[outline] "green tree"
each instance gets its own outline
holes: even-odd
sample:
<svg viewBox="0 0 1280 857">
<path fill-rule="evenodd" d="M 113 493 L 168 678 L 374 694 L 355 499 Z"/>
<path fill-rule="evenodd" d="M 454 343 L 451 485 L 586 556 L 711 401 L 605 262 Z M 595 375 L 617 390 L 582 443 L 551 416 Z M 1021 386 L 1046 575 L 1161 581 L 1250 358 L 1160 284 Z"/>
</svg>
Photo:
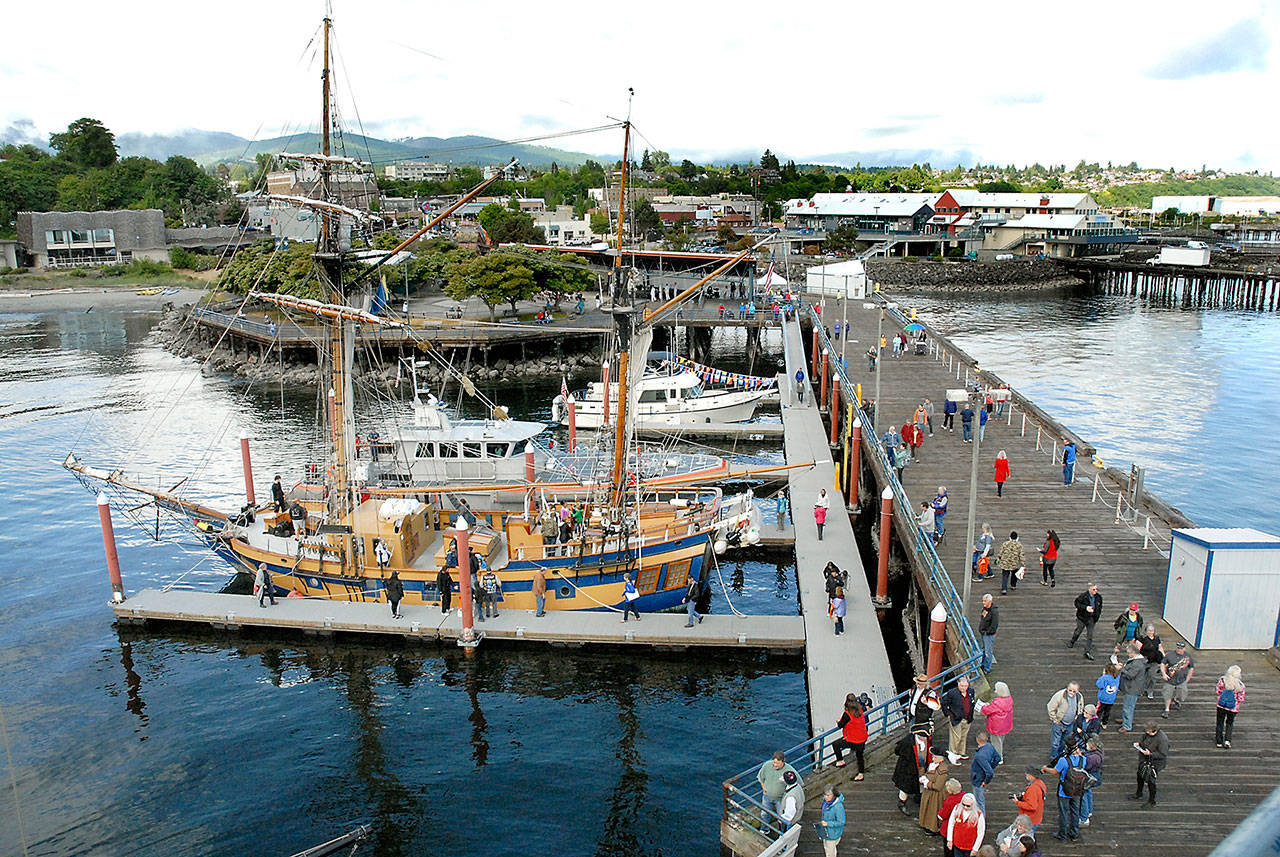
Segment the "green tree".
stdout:
<svg viewBox="0 0 1280 857">
<path fill-rule="evenodd" d="M 760 161 L 760 167 L 763 169 L 781 170 L 778 158 L 767 148 L 762 155 Z"/>
<path fill-rule="evenodd" d="M 496 203 L 490 203 L 479 211 L 478 219 L 494 243 L 546 243 L 545 230 L 534 225 L 533 217 L 529 214 L 501 206 Z"/>
<path fill-rule="evenodd" d="M 116 162 L 118 157 L 113 134 L 98 120 L 86 117 L 77 120 L 69 125 L 66 132 L 51 134 L 50 139 L 50 147 L 57 151 L 59 156 L 76 167 L 82 169 L 106 167 Z"/>
<path fill-rule="evenodd" d="M 632 208 L 633 223 L 638 233 L 645 236 L 649 236 L 660 232 L 662 227 L 662 221 L 650 201 L 645 198 L 634 202 Z"/>
<path fill-rule="evenodd" d="M 1001 180 L 981 183 L 977 184 L 977 190 L 981 192 L 992 193 L 1014 193 L 1023 191 L 1021 186 L 1015 182 Z"/>
<path fill-rule="evenodd" d="M 671 167 L 670 154 L 661 150 L 655 150 L 650 155 L 650 160 L 654 170 L 660 171 Z"/>
<path fill-rule="evenodd" d="M 679 171 L 681 177 L 685 179 L 693 179 L 697 177 L 699 173 L 698 166 L 688 159 L 683 159 Z"/>
<path fill-rule="evenodd" d="M 653 165 L 649 150 L 646 148 L 643 152 L 642 159 L 640 163 L 640 169 L 647 171 L 653 171 Z"/>
<path fill-rule="evenodd" d="M 609 217 L 601 211 L 597 210 L 590 215 L 590 227 L 593 232 L 599 235 L 608 235 L 611 231 L 612 227 L 612 223 Z"/>
<path fill-rule="evenodd" d="M 372 242 L 372 246 L 376 249 L 386 251 L 392 250 L 401 243 L 401 239 L 393 233 L 388 231 L 384 231 L 375 235 Z"/>
<path fill-rule="evenodd" d="M 515 313 L 517 301 L 530 299 L 537 291 L 537 284 L 532 269 L 521 260 L 510 255 L 497 253 L 454 262 L 448 269 L 445 293 L 454 300 L 462 301 L 472 296 L 479 297 L 489 308 L 492 321 L 495 317 L 495 306 L 501 303 L 509 303 Z"/>
<path fill-rule="evenodd" d="M 825 244 L 825 249 L 832 252 L 847 252 L 853 249 L 855 243 L 858 239 L 858 231 L 856 227 L 850 224 L 842 224 L 835 229 L 829 232 Z"/>
<path fill-rule="evenodd" d="M 720 244 L 728 246 L 737 241 L 737 235 L 733 228 L 728 223 L 721 223 L 717 229 L 717 238 Z"/>
</svg>

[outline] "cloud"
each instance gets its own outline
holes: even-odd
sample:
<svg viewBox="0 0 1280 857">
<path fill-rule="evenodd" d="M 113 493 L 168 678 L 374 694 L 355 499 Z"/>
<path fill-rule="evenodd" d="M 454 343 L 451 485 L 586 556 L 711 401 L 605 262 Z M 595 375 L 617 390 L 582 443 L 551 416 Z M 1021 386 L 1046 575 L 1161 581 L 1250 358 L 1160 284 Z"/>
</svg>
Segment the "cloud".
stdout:
<svg viewBox="0 0 1280 857">
<path fill-rule="evenodd" d="M 920 127 L 916 124 L 904 124 L 902 125 L 897 125 L 874 127 L 865 129 L 864 134 L 868 137 L 874 138 L 895 136 L 910 133 Z"/>
<path fill-rule="evenodd" d="M 36 127 L 33 121 L 28 118 L 15 118 L 10 121 L 8 125 L 0 129 L 0 145 L 7 144 L 21 145 L 29 143 L 42 147 L 47 147 L 48 135 L 42 134 Z"/>
<path fill-rule="evenodd" d="M 1146 69 L 1143 74 L 1149 78 L 1159 80 L 1186 80 L 1199 77 L 1241 71 L 1263 71 L 1266 67 L 1266 56 L 1272 43 L 1260 19 L 1250 18 L 1242 20 L 1223 32 L 1177 51 Z"/>
<path fill-rule="evenodd" d="M 1043 103 L 1046 99 L 1045 93 L 1041 92 L 1022 92 L 1018 93 L 1008 93 L 996 96 L 992 100 L 994 104 L 1004 106 L 1012 106 L 1027 105 Z"/>
</svg>

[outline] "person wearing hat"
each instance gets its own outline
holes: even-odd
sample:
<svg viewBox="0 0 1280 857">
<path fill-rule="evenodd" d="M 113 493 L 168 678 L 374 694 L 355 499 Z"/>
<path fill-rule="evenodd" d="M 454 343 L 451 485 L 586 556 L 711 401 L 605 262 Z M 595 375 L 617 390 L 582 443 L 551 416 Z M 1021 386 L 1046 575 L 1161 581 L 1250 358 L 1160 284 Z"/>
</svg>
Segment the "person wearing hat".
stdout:
<svg viewBox="0 0 1280 857">
<path fill-rule="evenodd" d="M 940 746 L 934 746 L 926 769 L 923 770 L 920 778 L 922 787 L 919 820 L 921 827 L 927 832 L 933 835 L 938 835 L 940 831 L 940 823 L 939 814 L 946 796 L 945 787 L 948 778 L 949 766 L 943 750 Z"/>
<path fill-rule="evenodd" d="M 1025 768 L 1026 786 L 1021 794 L 1015 795 L 1010 795 L 1018 809 L 1019 813 L 1027 816 L 1031 819 L 1033 831 L 1043 822 L 1046 794 L 1047 788 L 1040 776 L 1042 772 L 1038 766 L 1030 765 Z"/>
<path fill-rule="evenodd" d="M 1185 641 L 1176 642 L 1174 653 L 1165 656 L 1160 666 L 1163 681 L 1162 692 L 1165 707 L 1161 717 L 1168 719 L 1171 709 L 1180 709 L 1187 698 L 1189 681 L 1194 674 L 1194 661 L 1187 653 L 1187 645 Z"/>
<path fill-rule="evenodd" d="M 981 847 L 985 832 L 985 814 L 978 808 L 974 794 L 965 794 L 950 816 L 945 828 L 946 846 L 952 857 L 970 857 Z"/>
<path fill-rule="evenodd" d="M 803 785 L 796 771 L 788 770 L 783 773 L 783 781 L 786 788 L 781 803 L 779 815 L 787 822 L 788 826 L 798 824 L 803 812 L 805 799 Z"/>
<path fill-rule="evenodd" d="M 931 687 L 927 676 L 917 675 L 914 679 L 914 685 L 908 705 L 908 712 L 911 717 L 913 727 L 926 723 L 930 724 L 935 713 L 941 710 L 940 699 L 935 689 Z"/>
<path fill-rule="evenodd" d="M 895 748 L 897 760 L 891 782 L 898 788 L 898 809 L 905 815 L 909 817 L 913 814 L 907 805 L 909 799 L 919 799 L 921 791 L 920 777 L 927 764 L 930 752 L 932 722 L 930 720 L 920 724 L 913 725 L 910 731 L 900 739 Z"/>
<path fill-rule="evenodd" d="M 1117 632 L 1116 645 L 1117 652 L 1122 651 L 1125 644 L 1138 638 L 1143 628 L 1143 617 L 1139 610 L 1139 604 L 1135 601 L 1130 604 L 1127 609 L 1118 616 L 1113 624 Z"/>
</svg>

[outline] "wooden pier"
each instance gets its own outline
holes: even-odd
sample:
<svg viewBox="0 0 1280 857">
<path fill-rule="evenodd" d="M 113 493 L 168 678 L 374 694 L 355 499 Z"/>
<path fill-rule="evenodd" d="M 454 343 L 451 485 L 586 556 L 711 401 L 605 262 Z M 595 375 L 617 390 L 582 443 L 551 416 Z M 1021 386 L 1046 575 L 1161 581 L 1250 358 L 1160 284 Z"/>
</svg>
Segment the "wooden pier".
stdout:
<svg viewBox="0 0 1280 857">
<path fill-rule="evenodd" d="M 815 461 L 815 467 L 789 471 L 789 486 L 795 542 L 799 596 L 804 618 L 806 670 L 811 734 L 823 733 L 835 725 L 848 692 L 867 692 L 877 701 L 890 699 L 897 694 L 877 614 L 873 604 L 843 495 L 837 488 L 833 459 L 813 389 L 806 392 L 804 404 L 796 404 L 794 371 L 806 365 L 799 323 L 795 318 L 784 326 L 786 370 L 782 407 L 787 461 Z M 832 620 L 827 615 L 828 600 L 822 571 L 831 560 L 847 572 L 845 634 L 836 637 Z M 812 509 L 822 487 L 828 490 L 829 508 L 823 539 L 819 541 Z"/>
<path fill-rule="evenodd" d="M 979 454 L 976 526 L 990 522 L 998 546 L 1016 529 L 1027 555 L 1026 577 L 1010 595 L 1000 595 L 999 579 L 974 584 L 966 616 L 975 629 L 982 594 L 992 593 L 1001 615 L 990 682 L 1006 681 L 1014 701 L 1014 729 L 1006 741 L 1006 762 L 987 791 L 988 841 L 1015 818 L 1016 810 L 1005 794 L 1022 790 L 1024 766 L 1048 761 L 1050 738 L 1045 706 L 1052 693 L 1077 680 L 1088 703 L 1096 699 L 1094 685 L 1113 647 L 1112 620 L 1133 600 L 1169 648 L 1182 637 L 1161 620 L 1168 547 L 1167 523 L 1187 524 L 1177 511 L 1152 499 L 1133 511 L 1117 494 L 1118 485 L 1092 466 L 1088 452 L 1080 454 L 1073 485 L 1065 485 L 1060 461 L 1061 426 L 1015 392 L 1015 403 L 1002 419 L 990 419 Z M 1280 782 L 1280 674 L 1263 651 L 1191 651 L 1197 665 L 1186 707 L 1163 720 L 1160 699 L 1138 701 L 1134 734 L 1119 734 L 1116 720 L 1102 735 L 1107 757 L 1091 823 L 1074 844 L 1053 841 L 1057 818 L 1052 789 L 1037 842 L 1047 853 L 1071 855 L 1154 853 L 1205 855 Z M 882 357 L 877 422 L 881 429 L 906 422 L 926 395 L 935 402 L 934 432 L 903 476 L 904 488 L 914 503 L 932 498 L 939 485 L 947 486 L 950 497 L 945 539 L 938 551 L 959 591 L 970 564 L 970 549 L 965 540 L 972 446 L 962 443 L 959 416 L 953 433 L 941 429 L 944 392 L 972 380 L 973 361 L 931 329 L 928 356 Z M 897 811 L 892 777 L 893 757 L 872 765 L 865 782 L 851 782 L 852 771 L 827 768 L 811 776 L 799 854 L 819 856 L 823 850 L 809 822 L 818 819 L 819 782 L 835 779 L 845 794 L 849 819 L 840 853 L 936 854 L 940 844 Z M 1158 808 L 1125 798 L 1134 792 L 1137 755 L 1130 745 L 1152 721 L 1164 730 L 1173 744 L 1168 767 L 1161 775 Z M 1216 679 L 1232 664 L 1241 665 L 1249 694 L 1237 722 L 1232 750 L 1217 749 L 1213 741 Z M 1074 625 L 1073 599 L 1091 582 L 1097 582 L 1105 605 L 1095 633 L 1095 661 L 1083 659 L 1083 643 L 1066 647 Z M 861 355 L 876 337 L 878 311 L 850 305 L 851 353 Z M 1054 587 L 1041 586 L 1037 551 L 1050 527 L 1063 539 Z M 1002 498 L 995 495 L 992 460 L 1005 449 L 1013 469 Z M 850 361 L 850 380 L 869 392 L 876 383 L 864 360 Z M 968 762 L 951 771 L 968 790 Z M 885 336 L 899 332 L 902 318 L 885 320 Z M 864 462 L 876 440 L 874 432 L 865 433 Z M 945 742 L 946 730 L 939 717 L 934 739 Z M 972 732 L 982 728 L 984 718 L 977 716 Z"/>
<path fill-rule="evenodd" d="M 1185 308 L 1233 308 L 1272 312 L 1280 307 L 1280 274 L 1272 273 L 1269 266 L 1250 269 L 1172 265 L 1154 265 L 1105 259 L 1080 258 L 1059 260 L 1065 268 L 1082 277 L 1091 285 L 1111 294 L 1129 295 L 1154 303 Z"/>
<path fill-rule="evenodd" d="M 199 625 L 230 631 L 249 629 L 327 636 L 342 634 L 401 638 L 419 642 L 453 642 L 461 636 L 461 614 L 456 607 L 445 615 L 434 605 L 402 605 L 402 619 L 394 619 L 387 604 L 304 598 L 277 598 L 277 604 L 259 608 L 257 597 L 176 589 L 148 589 L 130 595 L 126 601 L 111 606 L 121 624 L 178 624 Z M 675 651 L 693 648 L 746 649 L 796 653 L 804 647 L 804 624 L 799 616 L 771 615 L 758 616 L 710 615 L 692 628 L 686 628 L 684 613 L 651 613 L 622 624 L 616 612 L 561 611 L 549 610 L 542 618 L 527 610 L 500 610 L 499 615 L 474 624 L 487 641 L 524 641 L 574 647 L 594 645 L 647 647 Z"/>
</svg>

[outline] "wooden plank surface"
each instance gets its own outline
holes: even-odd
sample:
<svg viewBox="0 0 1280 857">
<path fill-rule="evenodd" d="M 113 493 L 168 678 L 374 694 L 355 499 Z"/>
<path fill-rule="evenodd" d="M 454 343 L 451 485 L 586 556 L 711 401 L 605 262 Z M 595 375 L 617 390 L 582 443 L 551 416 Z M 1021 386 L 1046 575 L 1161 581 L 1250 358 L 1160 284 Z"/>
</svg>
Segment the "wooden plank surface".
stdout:
<svg viewBox="0 0 1280 857">
<path fill-rule="evenodd" d="M 1050 736 L 1045 706 L 1051 694 L 1071 680 L 1079 681 L 1089 703 L 1096 700 L 1094 684 L 1115 639 L 1110 622 L 1134 599 L 1170 649 L 1182 637 L 1161 620 L 1167 560 L 1155 550 L 1142 551 L 1142 536 L 1114 523 L 1114 508 L 1092 502 L 1088 462 L 1077 463 L 1077 485 L 1063 486 L 1061 466 L 1035 448 L 1034 428 L 1022 437 L 1020 414 L 1012 423 L 990 421 L 980 453 L 977 523 L 991 522 L 997 546 L 1014 530 L 1019 531 L 1029 559 L 1026 578 L 1011 595 L 1000 596 L 998 582 L 973 584 L 973 606 L 984 592 L 993 592 L 1001 614 L 992 681 L 1006 681 L 1014 701 L 1014 728 L 1006 743 L 1007 760 L 988 791 L 991 835 L 1014 820 L 1014 806 L 1004 795 L 1022 788 L 1024 766 L 1047 762 Z M 1103 784 L 1096 790 L 1094 819 L 1077 843 L 1060 843 L 1050 837 L 1056 828 L 1056 807 L 1051 799 L 1039 843 L 1046 853 L 1075 855 L 1150 854 L 1204 855 L 1244 818 L 1280 781 L 1280 676 L 1261 651 L 1191 651 L 1197 663 L 1188 705 L 1167 720 L 1159 718 L 1162 702 L 1140 699 L 1132 735 L 1117 734 L 1118 723 L 1102 734 L 1107 757 Z M 913 355 L 882 360 L 881 397 L 877 410 L 879 423 L 904 423 L 927 394 L 936 403 L 935 436 L 926 439 L 920 460 L 906 469 L 904 485 L 912 500 L 931 499 L 939 484 L 948 486 L 951 501 L 941 555 L 959 591 L 970 554 L 965 541 L 971 446 L 962 443 L 958 416 L 955 433 L 940 431 L 944 391 L 961 385 L 933 358 Z M 839 853 L 937 854 L 940 842 L 897 812 L 891 759 L 874 767 L 862 783 L 841 779 L 850 820 Z M 1173 744 L 1168 767 L 1161 777 L 1159 807 L 1147 809 L 1125 797 L 1133 792 L 1137 755 L 1130 745 L 1151 720 L 1163 727 Z M 1229 751 L 1214 747 L 1215 681 L 1231 663 L 1241 665 L 1249 692 Z M 1098 582 L 1105 606 L 1094 640 L 1098 661 L 1083 660 L 1082 649 L 1065 647 L 1074 626 L 1073 600 L 1091 581 Z M 1040 585 L 1036 552 L 1048 527 L 1062 537 L 1056 589 Z M 861 355 L 875 339 L 876 313 L 850 304 L 853 337 L 848 353 Z M 1006 450 L 1013 471 L 1002 498 L 995 497 L 993 460 L 1000 448 Z M 862 358 L 850 362 L 851 376 L 869 396 L 875 381 Z M 822 847 L 806 823 L 799 854 L 819 855 Z M 808 819 L 816 819 L 821 795 L 811 795 Z M 967 786 L 967 766 L 957 776 Z M 976 628 L 976 610 L 966 611 Z M 886 323 L 886 337 L 898 331 Z"/>
<path fill-rule="evenodd" d="M 835 474 L 827 435 L 812 390 L 806 391 L 804 405 L 797 405 L 794 393 L 794 375 L 805 359 L 798 320 L 785 325 L 786 377 L 781 386 L 787 462 L 815 461 L 815 467 L 788 471 L 799 588 L 806 638 L 806 667 L 811 733 L 815 735 L 834 727 L 849 691 L 868 692 L 877 700 L 892 698 L 896 693 L 884 640 L 868 588 L 861 583 L 866 579 L 842 492 L 835 491 Z M 850 584 L 846 589 L 847 611 L 844 634 L 837 637 L 827 613 L 827 598 L 823 570 L 830 560 L 848 571 Z M 812 510 L 821 488 L 828 489 L 829 507 L 823 540 L 819 542 Z"/>
<path fill-rule="evenodd" d="M 363 603 L 306 598 L 277 598 L 276 605 L 259 608 L 256 597 L 173 589 L 165 591 L 150 589 L 133 594 L 124 603 L 112 605 L 116 616 L 125 621 L 187 622 L 222 627 L 246 627 L 305 632 L 386 635 L 417 639 L 458 639 L 462 621 L 456 608 L 446 616 L 432 605 L 401 605 L 403 619 L 392 619 L 388 604 Z M 569 644 L 639 645 L 661 647 L 706 647 L 799 650 L 804 646 L 804 631 L 801 617 L 710 615 L 693 628 L 685 628 L 684 613 L 651 613 L 623 624 L 616 613 L 549 610 L 542 618 L 527 610 L 502 610 L 499 615 L 475 624 L 489 639 Z"/>
</svg>

